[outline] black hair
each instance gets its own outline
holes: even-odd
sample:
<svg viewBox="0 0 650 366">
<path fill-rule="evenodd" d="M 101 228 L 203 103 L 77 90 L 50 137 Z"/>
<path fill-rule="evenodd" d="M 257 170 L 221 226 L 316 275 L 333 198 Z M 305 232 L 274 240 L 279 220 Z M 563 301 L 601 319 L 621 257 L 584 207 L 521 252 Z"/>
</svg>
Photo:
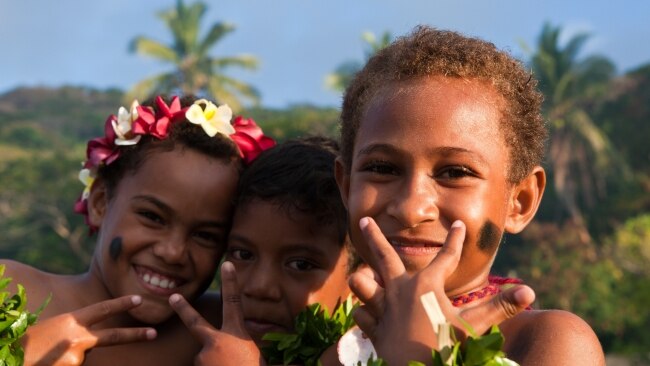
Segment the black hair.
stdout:
<svg viewBox="0 0 650 366">
<path fill-rule="evenodd" d="M 334 174 L 335 159 L 340 155 L 337 142 L 331 138 L 313 136 L 299 139 L 289 140 L 263 152 L 241 175 L 236 203 L 239 206 L 255 200 L 259 200 L 275 204 L 289 216 L 296 213 L 308 215 L 324 226 L 330 226 L 335 229 L 339 243 L 346 246 L 351 258 L 349 269 L 354 269 L 358 264 L 347 234 L 347 212 L 341 198 Z"/>
</svg>

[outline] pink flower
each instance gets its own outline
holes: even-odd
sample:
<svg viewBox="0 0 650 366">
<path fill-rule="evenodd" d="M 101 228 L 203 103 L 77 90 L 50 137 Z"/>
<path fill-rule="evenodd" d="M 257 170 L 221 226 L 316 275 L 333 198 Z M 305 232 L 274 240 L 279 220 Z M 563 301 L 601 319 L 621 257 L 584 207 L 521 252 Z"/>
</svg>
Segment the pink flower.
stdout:
<svg viewBox="0 0 650 366">
<path fill-rule="evenodd" d="M 262 130 L 255 122 L 252 118 L 247 119 L 240 116 L 237 116 L 233 122 L 233 126 L 236 132 L 229 137 L 236 143 L 239 148 L 241 156 L 246 164 L 250 164 L 260 153 L 272 147 L 277 143 L 271 138 L 264 135 Z"/>
</svg>

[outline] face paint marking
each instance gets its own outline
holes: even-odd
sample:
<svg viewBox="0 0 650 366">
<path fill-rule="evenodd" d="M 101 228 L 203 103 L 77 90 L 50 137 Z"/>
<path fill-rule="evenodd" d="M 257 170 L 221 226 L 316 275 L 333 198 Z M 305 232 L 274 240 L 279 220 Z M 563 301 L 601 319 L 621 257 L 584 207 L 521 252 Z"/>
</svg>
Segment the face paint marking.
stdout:
<svg viewBox="0 0 650 366">
<path fill-rule="evenodd" d="M 479 235 L 479 239 L 477 245 L 478 248 L 482 251 L 489 254 L 493 254 L 497 249 L 501 241 L 502 233 L 496 224 L 488 220 L 480 227 Z"/>
<path fill-rule="evenodd" d="M 111 242 L 109 248 L 109 254 L 111 258 L 115 261 L 116 261 L 121 253 L 122 249 L 122 238 L 120 237 L 115 237 Z"/>
</svg>

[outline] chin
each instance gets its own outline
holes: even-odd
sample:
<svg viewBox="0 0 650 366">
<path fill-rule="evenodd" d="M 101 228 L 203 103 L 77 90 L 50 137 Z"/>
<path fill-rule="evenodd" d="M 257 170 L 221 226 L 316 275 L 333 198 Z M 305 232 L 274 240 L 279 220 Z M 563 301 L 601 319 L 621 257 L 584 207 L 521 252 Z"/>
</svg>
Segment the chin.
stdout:
<svg viewBox="0 0 650 366">
<path fill-rule="evenodd" d="M 418 273 L 428 266 L 431 262 L 437 255 L 425 256 L 416 256 L 400 255 L 400 259 L 401 259 L 408 274 L 413 274 Z"/>
<path fill-rule="evenodd" d="M 165 322 L 171 318 L 175 314 L 169 305 L 165 306 L 161 304 L 155 303 L 154 304 L 145 302 L 138 307 L 130 310 L 128 313 L 132 318 L 141 323 L 151 325 L 157 325 Z"/>
</svg>

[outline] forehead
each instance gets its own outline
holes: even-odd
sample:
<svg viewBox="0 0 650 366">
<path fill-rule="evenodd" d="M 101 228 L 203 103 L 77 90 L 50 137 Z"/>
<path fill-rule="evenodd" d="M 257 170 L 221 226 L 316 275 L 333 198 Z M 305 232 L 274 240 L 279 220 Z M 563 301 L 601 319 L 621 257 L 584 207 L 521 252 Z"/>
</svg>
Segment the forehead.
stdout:
<svg viewBox="0 0 650 366">
<path fill-rule="evenodd" d="M 338 256 L 343 245 L 339 241 L 335 223 L 325 224 L 318 222 L 315 215 L 301 212 L 293 208 L 286 208 L 275 202 L 256 199 L 238 205 L 235 212 L 231 234 L 239 239 L 243 239 L 257 246 L 284 250 L 295 249 L 307 249 Z"/>
<path fill-rule="evenodd" d="M 483 151 L 488 145 L 505 146 L 501 123 L 503 99 L 490 85 L 480 81 L 436 76 L 389 84 L 378 91 L 368 104 L 366 112 L 362 118 L 356 138 L 354 151 L 357 152 L 367 144 L 393 141 L 402 148 L 408 148 L 416 145 L 421 146 L 446 144 L 460 147 L 475 151 Z"/>
<path fill-rule="evenodd" d="M 230 210 L 232 206 L 232 196 L 234 195 L 239 174 L 235 164 L 228 164 L 225 160 L 213 158 L 190 149 L 183 149 L 178 147 L 170 151 L 156 151 L 148 155 L 137 169 L 124 177 L 118 185 L 118 194 L 135 195 L 150 195 L 161 200 L 171 207 L 178 209 L 196 210 L 195 215 L 210 215 L 216 213 L 223 213 Z"/>
</svg>

